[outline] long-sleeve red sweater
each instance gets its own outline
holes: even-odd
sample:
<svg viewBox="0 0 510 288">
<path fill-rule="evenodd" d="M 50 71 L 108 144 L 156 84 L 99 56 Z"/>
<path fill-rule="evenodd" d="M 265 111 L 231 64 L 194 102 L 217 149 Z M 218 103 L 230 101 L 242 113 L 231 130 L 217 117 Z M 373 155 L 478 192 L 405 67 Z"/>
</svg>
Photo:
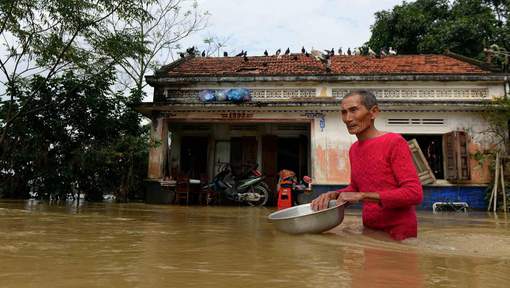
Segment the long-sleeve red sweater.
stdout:
<svg viewBox="0 0 510 288">
<path fill-rule="evenodd" d="M 415 168 L 410 150 L 406 141 L 401 135 L 393 133 L 387 133 L 380 136 L 356 142 L 352 145 L 349 154 L 351 169 L 351 185 L 337 191 L 342 192 L 377 192 L 380 196 L 380 203 L 364 202 L 362 211 L 363 225 L 367 227 L 386 231 L 395 241 L 417 236 L 417 220 L 414 206 L 422 202 L 423 194 L 422 187 Z"/>
</svg>

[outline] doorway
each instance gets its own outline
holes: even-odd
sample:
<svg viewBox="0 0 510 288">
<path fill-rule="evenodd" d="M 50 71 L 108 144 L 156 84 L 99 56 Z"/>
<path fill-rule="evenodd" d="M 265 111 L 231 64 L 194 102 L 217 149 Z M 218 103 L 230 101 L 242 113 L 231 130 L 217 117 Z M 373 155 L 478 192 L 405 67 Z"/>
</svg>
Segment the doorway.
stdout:
<svg viewBox="0 0 510 288">
<path fill-rule="evenodd" d="M 207 174 L 208 141 L 208 137 L 186 136 L 182 138 L 180 161 L 181 173 L 185 174 L 194 179 L 200 179 L 201 175 Z"/>
</svg>

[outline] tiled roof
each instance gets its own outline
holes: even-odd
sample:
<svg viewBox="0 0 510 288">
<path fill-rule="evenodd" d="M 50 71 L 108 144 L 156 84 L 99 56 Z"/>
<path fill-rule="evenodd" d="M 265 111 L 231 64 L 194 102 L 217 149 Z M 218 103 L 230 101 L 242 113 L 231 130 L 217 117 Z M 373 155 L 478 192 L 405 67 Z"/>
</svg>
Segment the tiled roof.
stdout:
<svg viewBox="0 0 510 288">
<path fill-rule="evenodd" d="M 247 57 L 247 61 L 240 57 L 192 57 L 182 59 L 169 65 L 165 75 L 172 77 L 195 76 L 265 76 L 288 75 L 292 76 L 305 75 L 348 75 L 413 74 L 489 74 L 491 72 L 480 67 L 446 55 L 402 55 L 386 56 L 379 58 L 368 56 L 356 56 L 336 55 L 331 58 L 331 69 L 328 73 L 324 64 L 312 56 L 307 56 L 303 54 L 291 54 L 278 57 L 274 56 L 259 56 Z"/>
</svg>

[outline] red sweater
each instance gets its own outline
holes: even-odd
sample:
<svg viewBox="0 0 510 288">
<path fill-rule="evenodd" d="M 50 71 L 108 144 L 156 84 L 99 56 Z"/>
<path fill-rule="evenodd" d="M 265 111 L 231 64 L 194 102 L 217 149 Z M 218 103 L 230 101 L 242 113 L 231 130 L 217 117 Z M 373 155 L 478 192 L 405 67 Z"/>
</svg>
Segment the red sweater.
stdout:
<svg viewBox="0 0 510 288">
<path fill-rule="evenodd" d="M 401 240 L 411 237 L 417 237 L 417 220 L 414 206 L 422 202 L 423 194 L 422 187 L 416 172 L 410 150 L 406 141 L 401 135 L 393 133 L 387 133 L 377 137 L 355 142 L 351 147 L 349 154 L 351 169 L 351 185 L 337 191 L 342 192 L 378 192 L 380 196 L 380 203 L 370 202 L 364 202 L 362 211 L 363 225 L 370 228 L 384 230 L 395 240 Z"/>
</svg>

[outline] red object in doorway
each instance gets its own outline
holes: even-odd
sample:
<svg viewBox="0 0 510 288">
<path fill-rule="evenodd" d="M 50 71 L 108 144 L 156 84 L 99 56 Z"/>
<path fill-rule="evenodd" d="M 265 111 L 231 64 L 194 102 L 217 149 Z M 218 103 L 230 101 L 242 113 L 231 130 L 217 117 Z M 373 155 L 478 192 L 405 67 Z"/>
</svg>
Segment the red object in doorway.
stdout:
<svg viewBox="0 0 510 288">
<path fill-rule="evenodd" d="M 292 190 L 295 184 L 295 172 L 285 169 L 279 172 L 278 195 L 278 201 L 277 206 L 278 210 L 287 208 L 292 207 Z"/>
<path fill-rule="evenodd" d="M 290 187 L 285 187 L 281 184 L 278 193 L 278 202 L 277 206 L 279 210 L 287 208 L 292 207 L 292 188 Z"/>
</svg>

